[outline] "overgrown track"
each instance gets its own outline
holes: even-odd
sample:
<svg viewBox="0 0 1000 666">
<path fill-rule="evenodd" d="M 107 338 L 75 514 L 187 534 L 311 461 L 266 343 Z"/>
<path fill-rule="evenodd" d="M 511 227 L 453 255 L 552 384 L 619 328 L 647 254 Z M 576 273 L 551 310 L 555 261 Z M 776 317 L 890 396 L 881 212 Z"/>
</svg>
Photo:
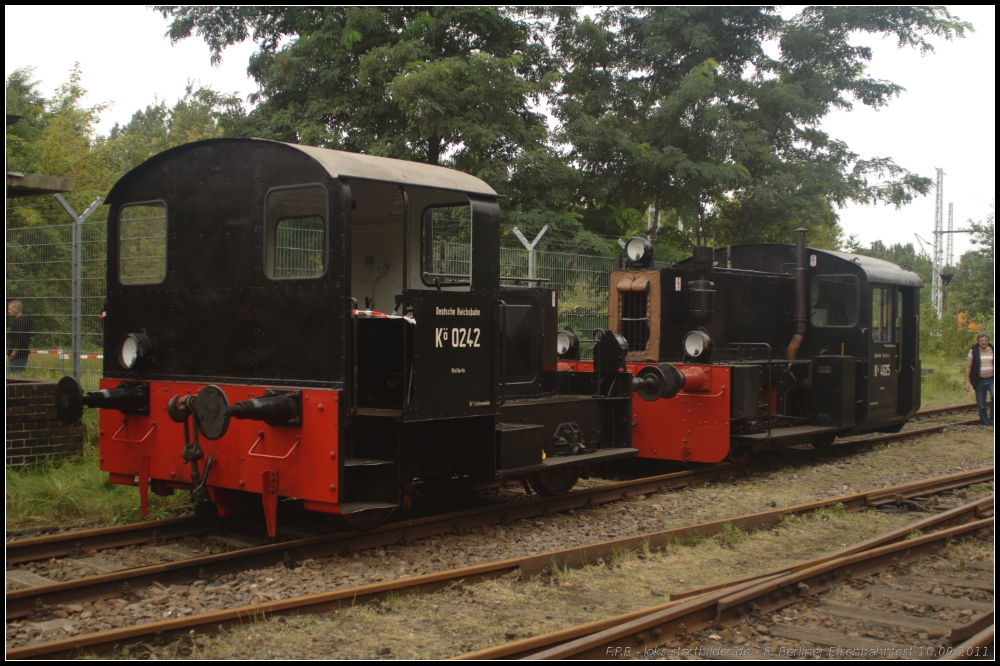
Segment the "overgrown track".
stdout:
<svg viewBox="0 0 1000 666">
<path fill-rule="evenodd" d="M 465 655 L 466 659 L 556 659 L 654 657 L 762 658 L 787 656 L 866 657 L 891 655 L 930 658 L 938 656 L 993 657 L 986 649 L 993 640 L 993 572 L 983 571 L 982 581 L 961 572 L 956 561 L 954 573 L 962 578 L 936 574 L 932 578 L 911 573 L 907 566 L 928 554 L 945 554 L 948 541 L 993 528 L 993 496 L 988 497 L 843 550 L 776 571 L 695 590 L 662 605 Z M 960 623 L 946 623 L 925 609 L 955 609 L 971 619 Z M 836 590 L 847 587 L 866 589 L 866 594 L 846 595 L 848 603 L 837 603 Z M 877 603 L 888 598 L 900 602 L 905 613 L 892 613 Z M 857 623 L 885 628 L 885 632 L 859 632 Z M 958 599 L 944 594 L 943 588 L 962 590 L 967 596 Z M 972 601 L 967 591 L 974 590 L 989 600 Z M 886 639 L 888 634 L 904 637 L 905 644 Z M 894 574 L 882 580 L 876 575 L 891 568 Z M 926 641 L 947 638 L 945 643 Z M 914 638 L 925 642 L 914 647 Z"/>
<path fill-rule="evenodd" d="M 372 531 L 329 534 L 166 563 L 139 567 L 78 579 L 8 591 L 6 595 L 6 618 L 24 617 L 37 608 L 63 603 L 109 597 L 145 587 L 155 582 L 162 584 L 185 584 L 197 579 L 225 574 L 236 571 L 325 556 L 342 551 L 382 547 L 469 529 L 603 504 L 641 495 L 667 492 L 689 486 L 738 477 L 755 472 L 767 471 L 830 456 L 847 455 L 876 442 L 894 441 L 939 431 L 951 424 L 945 424 L 840 444 L 824 450 L 795 450 L 756 458 L 743 463 L 719 465 L 576 490 L 559 497 L 533 497 L 491 506 L 389 524 Z"/>
<path fill-rule="evenodd" d="M 955 405 L 928 409 L 919 411 L 914 414 L 913 418 L 919 418 L 938 415 L 949 414 L 966 411 L 974 410 L 978 409 L 978 403 L 966 403 L 965 404 Z"/>
<path fill-rule="evenodd" d="M 627 499 L 641 495 L 668 492 L 689 486 L 724 480 L 839 455 L 848 455 L 875 442 L 894 441 L 939 431 L 951 423 L 840 444 L 824 450 L 796 450 L 760 457 L 743 463 L 719 465 L 576 490 L 559 497 L 533 497 L 491 506 L 389 524 L 372 531 L 329 534 L 148 566 L 142 566 L 98 575 L 7 591 L 6 596 L 7 619 L 16 619 L 53 605 L 118 596 L 154 584 L 186 584 L 196 580 L 244 570 L 326 556 L 340 552 L 382 547 L 450 533 L 460 533 L 483 526 L 504 523 Z"/>
<path fill-rule="evenodd" d="M 100 550 L 165 541 L 210 533 L 215 525 L 212 521 L 191 516 L 87 530 L 73 531 L 24 539 L 9 540 L 6 544 L 6 561 L 8 566 L 83 553 L 92 550 Z M 841 448 L 845 443 L 838 444 L 830 453 L 839 454 L 855 451 L 858 446 L 901 439 L 936 432 L 954 422 L 891 435 L 872 437 L 850 443 L 851 450 Z M 683 485 L 701 482 L 702 469 L 696 473 L 686 472 L 652 478 L 657 484 L 668 483 L 669 488 L 683 487 L 671 484 L 674 478 Z M 976 408 L 976 403 L 927 410 L 916 413 L 916 417 L 958 412 Z M 808 452 L 781 452 L 782 464 L 797 464 L 812 459 L 815 455 Z M 720 465 L 727 473 L 741 470 L 756 471 L 763 461 L 756 460 L 736 465 Z M 644 494 L 656 491 L 648 489 L 634 492 Z M 684 475 L 695 475 L 685 482 Z M 977 419 L 959 423 L 977 423 Z M 715 480 L 709 471 L 709 480 Z M 762 464 L 772 464 L 769 459 Z"/>
<path fill-rule="evenodd" d="M 561 567 L 578 566 L 610 555 L 612 551 L 640 547 L 645 543 L 653 547 L 684 537 L 717 533 L 727 524 L 745 529 L 778 523 L 787 514 L 803 514 L 839 504 L 852 511 L 894 500 L 914 498 L 941 490 L 964 486 L 992 479 L 993 467 L 980 470 L 909 483 L 868 493 L 861 493 L 714 522 L 599 543 L 583 547 L 555 551 L 498 562 L 314 595 L 110 630 L 48 643 L 30 645 L 9 650 L 6 654 L 8 659 L 65 657 L 108 648 L 126 641 L 137 641 L 149 636 L 194 631 L 211 631 L 256 617 L 289 612 L 324 612 L 344 602 L 353 603 L 399 591 L 430 591 L 459 580 L 469 582 L 513 574 L 526 578 L 556 565 Z M 912 529 L 930 529 L 973 519 L 993 507 L 991 498 L 930 517 L 915 526 L 881 537 L 877 545 L 905 538 Z M 20 606 L 36 613 L 40 589 L 21 596 L 30 602 Z M 841 555 L 872 547 L 873 541 L 843 550 Z M 11 600 L 8 594 L 8 618 L 11 612 Z M 48 603 L 54 602 L 57 596 L 49 594 Z"/>
</svg>

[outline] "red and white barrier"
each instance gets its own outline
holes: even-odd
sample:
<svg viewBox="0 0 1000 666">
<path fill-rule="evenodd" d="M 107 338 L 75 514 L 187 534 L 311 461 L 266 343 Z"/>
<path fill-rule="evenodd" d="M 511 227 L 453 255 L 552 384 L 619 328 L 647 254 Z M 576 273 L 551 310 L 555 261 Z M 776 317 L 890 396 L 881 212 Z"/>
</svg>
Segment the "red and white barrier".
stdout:
<svg viewBox="0 0 1000 666">
<path fill-rule="evenodd" d="M 72 354 L 64 351 L 65 350 L 30 350 L 30 354 L 47 355 L 59 355 L 61 360 L 69 360 L 72 358 Z M 103 359 L 103 354 L 80 354 L 80 359 Z"/>
</svg>

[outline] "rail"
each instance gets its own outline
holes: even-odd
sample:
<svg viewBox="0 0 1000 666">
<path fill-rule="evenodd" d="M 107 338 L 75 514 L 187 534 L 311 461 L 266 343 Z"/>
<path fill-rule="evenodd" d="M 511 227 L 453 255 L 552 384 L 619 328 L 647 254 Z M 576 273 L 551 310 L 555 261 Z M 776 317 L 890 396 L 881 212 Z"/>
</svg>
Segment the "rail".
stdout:
<svg viewBox="0 0 1000 666">
<path fill-rule="evenodd" d="M 792 604 L 804 601 L 845 581 L 862 579 L 869 574 L 912 561 L 929 550 L 939 551 L 948 540 L 972 532 L 993 527 L 994 517 L 980 518 L 985 504 L 992 508 L 994 497 L 985 498 L 879 536 L 857 545 L 785 568 L 692 591 L 679 599 L 672 597 L 671 603 L 601 621 L 465 655 L 465 659 L 531 658 L 536 659 L 601 658 L 643 655 L 643 650 L 662 645 L 677 634 L 692 634 L 712 626 L 734 626 L 751 613 L 765 615 Z M 914 533 L 930 529 L 942 530 L 913 538 Z M 975 637 L 970 643 L 982 642 L 984 637 Z"/>
<path fill-rule="evenodd" d="M 100 550 L 180 538 L 186 536 L 211 532 L 214 523 L 193 516 L 86 530 L 81 530 L 24 539 L 7 540 L 6 547 L 8 566 L 55 557 L 65 557 L 79 551 Z M 791 452 L 771 453 L 746 462 L 731 464 L 723 464 L 708 468 L 678 472 L 602 486 L 600 496 L 591 501 L 612 501 L 615 496 L 620 498 L 623 493 L 637 495 L 694 485 L 788 465 L 804 463 L 821 455 L 849 454 L 861 448 L 879 443 L 898 441 L 939 431 L 955 423 L 946 423 L 903 432 L 840 443 L 822 453 L 812 450 L 799 450 Z M 596 489 L 573 491 L 562 498 L 555 498 L 528 500 L 535 503 L 552 503 L 550 509 L 554 511 L 576 508 Z M 942 408 L 933 413 L 948 409 L 976 408 L 974 404 Z M 977 424 L 979 419 L 970 419 L 956 424 Z M 565 509 L 556 508 L 556 504 L 565 504 Z"/>
<path fill-rule="evenodd" d="M 103 650 L 126 641 L 140 641 L 147 637 L 201 631 L 214 631 L 221 627 L 242 623 L 252 618 L 282 613 L 327 612 L 341 603 L 357 603 L 403 591 L 432 591 L 458 579 L 467 582 L 496 578 L 517 572 L 524 579 L 554 565 L 578 567 L 600 555 L 635 547 L 635 536 L 580 548 L 568 549 L 407 578 L 197 615 L 102 631 L 55 641 L 9 649 L 6 654 L 7 659 L 79 656 L 89 651 Z M 722 529 L 722 525 L 764 525 L 778 521 L 787 514 L 813 512 L 819 507 L 841 504 L 847 507 L 864 508 L 866 497 L 874 493 L 861 493 L 722 521 L 680 528 L 637 537 L 654 545 L 661 539 L 665 543 L 683 534 L 709 534 Z M 918 539 L 908 539 L 914 529 L 926 530 L 971 520 L 981 527 L 992 523 L 992 518 L 976 521 L 993 501 L 991 497 L 928 518 L 904 528 L 832 554 L 836 562 L 851 557 L 852 553 L 898 541 L 905 548 L 924 543 Z M 914 482 L 873 492 L 915 496 L 927 492 L 926 487 L 941 487 L 950 483 L 967 484 L 981 478 L 992 478 L 993 468 Z M 703 599 L 722 599 L 732 596 L 733 589 L 724 589 L 673 605 L 662 613 L 702 603 Z M 31 588 L 22 596 L 30 600 L 32 609 L 56 601 L 38 588 Z M 788 573 L 782 571 L 765 574 L 764 581 L 799 574 L 800 568 Z M 336 549 L 374 547 L 371 543 L 340 544 Z M 751 589 L 760 583 L 759 577 L 745 581 L 742 589 Z M 633 622 L 647 622 L 657 619 L 656 613 Z M 969 526 L 939 532 L 950 535 Z M 216 572 L 205 568 L 200 574 L 203 578 Z M 289 551 L 296 560 L 303 552 L 299 551 Z M 8 592 L 8 617 L 11 617 L 10 596 Z M 275 544 L 280 548 L 288 548 L 291 544 Z M 203 563 L 212 558 L 195 558 Z M 366 535 L 357 535 L 352 539 L 364 539 Z M 89 594 L 93 596 L 97 589 L 91 588 Z M 150 578 L 162 584 L 164 579 Z"/>
</svg>

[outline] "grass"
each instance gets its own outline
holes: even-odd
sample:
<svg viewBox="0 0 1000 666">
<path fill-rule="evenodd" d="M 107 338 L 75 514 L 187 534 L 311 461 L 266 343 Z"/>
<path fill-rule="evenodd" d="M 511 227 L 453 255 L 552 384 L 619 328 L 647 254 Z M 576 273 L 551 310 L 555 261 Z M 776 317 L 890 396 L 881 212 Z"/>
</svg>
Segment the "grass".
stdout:
<svg viewBox="0 0 1000 666">
<path fill-rule="evenodd" d="M 730 523 L 725 523 L 722 527 L 716 538 L 720 544 L 732 548 L 746 540 L 748 536 L 748 532 Z"/>
<path fill-rule="evenodd" d="M 927 408 L 975 402 L 975 392 L 965 392 L 964 387 L 965 356 L 947 356 L 929 355 L 921 359 L 922 369 L 934 372 L 922 375 L 921 392 L 921 408 Z"/>
<path fill-rule="evenodd" d="M 569 577 L 570 569 L 568 563 L 563 567 L 560 566 L 553 556 L 551 563 L 551 574 L 553 579 L 562 582 L 566 582 Z"/>
<path fill-rule="evenodd" d="M 120 524 L 140 520 L 139 496 L 137 488 L 108 483 L 106 473 L 99 471 L 99 455 L 96 438 L 96 410 L 89 410 L 84 419 L 86 430 L 83 454 L 59 460 L 41 462 L 27 468 L 6 470 L 6 519 L 8 527 L 30 527 L 38 525 L 72 526 L 94 524 Z M 187 493 L 176 493 L 172 496 L 159 497 L 150 493 L 149 518 L 162 518 L 185 513 L 191 508 Z"/>
<path fill-rule="evenodd" d="M 59 355 L 49 355 L 31 354 L 24 374 L 12 374 L 7 372 L 8 377 L 23 379 L 57 380 L 72 373 L 72 359 L 62 360 Z M 99 378 L 102 374 L 103 361 L 99 359 L 81 359 L 81 384 L 84 390 L 97 390 Z M 93 351 L 84 351 L 83 353 L 90 354 L 101 353 Z"/>
<path fill-rule="evenodd" d="M 783 515 L 778 525 L 779 528 L 786 528 L 794 526 L 798 524 L 799 520 L 799 516 L 795 514 L 790 513 Z"/>
<path fill-rule="evenodd" d="M 464 592 L 447 589 L 429 594 L 409 595 L 394 608 L 390 617 L 380 614 L 369 604 L 341 608 L 331 613 L 274 619 L 252 626 L 235 627 L 214 637 L 200 637 L 198 656 L 205 659 L 365 659 L 379 656 L 380 649 L 391 648 L 391 659 L 440 659 L 492 645 L 508 643 L 505 632 L 513 630 L 520 639 L 663 603 L 666 598 L 652 593 L 652 588 L 666 594 L 720 581 L 763 572 L 827 552 L 846 543 L 856 543 L 872 535 L 907 524 L 906 516 L 864 512 L 835 516 L 828 523 L 804 517 L 793 539 L 764 530 L 751 531 L 739 545 L 730 548 L 714 539 L 704 539 L 694 546 L 670 549 L 669 554 L 653 554 L 644 560 L 621 556 L 622 567 L 589 566 L 566 572 L 573 585 L 553 585 L 542 579 L 524 582 L 509 579 L 485 581 L 468 585 Z M 187 657 L 187 642 L 169 640 L 155 648 L 157 659 Z M 974 543 L 951 546 L 971 550 Z M 983 560 L 983 552 L 967 559 Z"/>
</svg>

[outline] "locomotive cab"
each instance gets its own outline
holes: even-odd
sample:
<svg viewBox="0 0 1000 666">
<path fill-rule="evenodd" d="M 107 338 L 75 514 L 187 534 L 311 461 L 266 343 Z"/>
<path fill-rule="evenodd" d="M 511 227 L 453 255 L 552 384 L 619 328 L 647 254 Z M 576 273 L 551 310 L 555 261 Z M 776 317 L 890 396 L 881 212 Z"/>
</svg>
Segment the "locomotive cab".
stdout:
<svg viewBox="0 0 1000 666">
<path fill-rule="evenodd" d="M 344 515 L 360 525 L 374 522 L 412 499 L 414 484 L 458 477 L 479 481 L 508 477 L 526 479 L 540 492 L 566 491 L 589 463 L 634 455 L 629 424 L 630 385 L 623 363 L 606 363 L 603 372 L 561 372 L 555 361 L 557 294 L 545 287 L 504 284 L 499 271 L 500 222 L 495 190 L 475 177 L 440 167 L 260 140 L 205 140 L 165 151 L 124 175 L 109 194 L 105 352 L 101 390 L 84 395 L 70 378 L 61 382 L 56 403 L 64 419 L 76 419 L 84 406 L 100 408 L 100 464 L 112 482 L 139 486 L 143 515 L 149 494 L 188 490 L 196 500 L 212 500 L 221 516 L 232 512 L 239 495 L 261 495 L 270 535 L 275 535 L 278 498 L 299 498 L 306 509 Z"/>
<path fill-rule="evenodd" d="M 687 379 L 681 391 L 671 400 L 635 405 L 633 442 L 642 457 L 684 461 L 711 462 L 740 459 L 751 451 L 807 443 L 826 445 L 838 436 L 873 430 L 897 431 L 920 406 L 920 365 L 918 349 L 920 279 L 910 271 L 875 258 L 807 247 L 802 229 L 796 246 L 757 244 L 716 249 L 696 246 L 692 259 L 658 270 L 635 266 L 611 274 L 611 328 L 629 339 L 629 367 L 635 374 L 652 363 L 674 365 Z"/>
</svg>

